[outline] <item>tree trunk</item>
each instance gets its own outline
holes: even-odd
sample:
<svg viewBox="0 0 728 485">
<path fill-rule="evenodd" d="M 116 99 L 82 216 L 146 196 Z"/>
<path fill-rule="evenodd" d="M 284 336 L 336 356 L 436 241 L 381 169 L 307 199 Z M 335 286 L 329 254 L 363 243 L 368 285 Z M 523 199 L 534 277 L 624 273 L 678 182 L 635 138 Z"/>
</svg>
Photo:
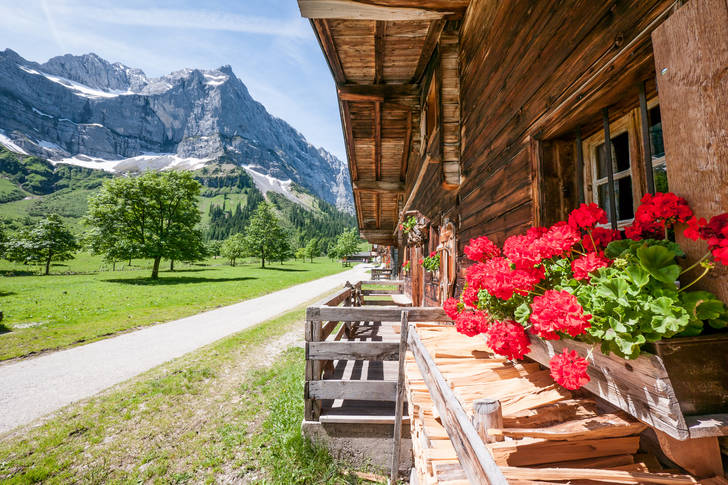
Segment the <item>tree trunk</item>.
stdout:
<svg viewBox="0 0 728 485">
<path fill-rule="evenodd" d="M 45 266 L 45 275 L 49 275 L 50 264 L 51 262 L 52 256 L 48 256 Z"/>
<path fill-rule="evenodd" d="M 128 262 L 128 266 L 130 266 L 131 268 L 132 264 L 132 258 L 130 257 Z"/>
<path fill-rule="evenodd" d="M 158 279 L 159 269 L 161 258 L 160 256 L 156 257 L 155 256 L 152 272 L 151 278 L 154 279 Z"/>
<path fill-rule="evenodd" d="M 262 251 L 261 254 L 261 267 L 264 268 L 265 268 L 265 251 Z"/>
<path fill-rule="evenodd" d="M 115 260 L 113 261 L 112 262 L 112 271 L 115 272 L 115 264 L 116 264 Z"/>
<path fill-rule="evenodd" d="M 170 260 L 170 271 L 174 271 L 174 260 L 172 260 L 174 259 Z"/>
</svg>

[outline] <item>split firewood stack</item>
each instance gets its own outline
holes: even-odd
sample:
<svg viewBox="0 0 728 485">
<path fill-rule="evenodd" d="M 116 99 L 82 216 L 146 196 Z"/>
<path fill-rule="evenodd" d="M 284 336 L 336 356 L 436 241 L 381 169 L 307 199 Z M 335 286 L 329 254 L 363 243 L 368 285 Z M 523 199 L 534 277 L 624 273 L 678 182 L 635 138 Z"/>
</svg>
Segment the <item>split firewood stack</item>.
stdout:
<svg viewBox="0 0 728 485">
<path fill-rule="evenodd" d="M 581 395 L 574 395 L 555 384 L 548 371 L 536 363 L 511 363 L 486 351 L 484 343 L 479 345 L 472 339 L 457 333 L 453 327 L 420 325 L 416 331 L 440 371 L 467 413 L 472 417 L 474 402 L 484 398 L 499 403 L 502 413 L 502 427 L 491 427 L 485 436 L 486 446 L 509 483 L 655 483 L 668 485 L 699 483 L 695 478 L 676 469 L 664 469 L 655 456 L 640 450 L 640 435 L 647 427 L 622 411 L 609 412 L 598 409 L 595 400 Z M 469 483 L 413 356 L 408 354 L 406 376 L 411 432 L 417 478 L 419 485 Z M 728 481 L 716 477 L 710 485 L 728 485 Z"/>
</svg>

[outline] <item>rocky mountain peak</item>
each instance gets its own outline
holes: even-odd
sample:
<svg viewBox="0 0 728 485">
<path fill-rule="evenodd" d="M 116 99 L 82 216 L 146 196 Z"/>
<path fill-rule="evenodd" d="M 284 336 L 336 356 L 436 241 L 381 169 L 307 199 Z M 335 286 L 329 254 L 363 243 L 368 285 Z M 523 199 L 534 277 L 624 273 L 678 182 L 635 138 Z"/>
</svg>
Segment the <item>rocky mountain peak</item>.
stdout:
<svg viewBox="0 0 728 485">
<path fill-rule="evenodd" d="M 118 63 L 111 63 L 93 53 L 80 56 L 66 55 L 55 57 L 43 64 L 27 61 L 11 49 L 0 51 L 0 132 L 9 143 L 29 153 L 63 162 L 116 171 L 137 171 L 150 169 L 195 168 L 211 163 L 232 163 L 256 174 L 254 178 L 262 188 L 276 187 L 283 193 L 294 182 L 343 210 L 353 212 L 353 200 L 347 165 L 323 149 L 314 147 L 292 126 L 267 112 L 266 108 L 252 98 L 244 84 L 228 64 L 212 70 L 186 68 L 158 78 L 147 78 L 143 71 Z"/>
</svg>

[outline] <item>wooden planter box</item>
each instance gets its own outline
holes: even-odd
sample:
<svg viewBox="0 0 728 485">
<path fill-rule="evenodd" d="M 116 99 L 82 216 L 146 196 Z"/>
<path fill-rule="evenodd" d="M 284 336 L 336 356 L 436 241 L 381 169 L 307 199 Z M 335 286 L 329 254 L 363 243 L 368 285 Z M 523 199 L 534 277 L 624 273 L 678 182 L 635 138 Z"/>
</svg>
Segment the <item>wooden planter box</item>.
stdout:
<svg viewBox="0 0 728 485">
<path fill-rule="evenodd" d="M 679 440 L 702 437 L 728 435 L 728 409 L 724 406 L 728 384 L 727 347 L 728 337 L 706 336 L 686 339 L 674 339 L 655 346 L 654 353 L 643 352 L 638 359 L 626 360 L 613 354 L 604 355 L 596 345 L 589 360 L 590 364 L 588 371 L 591 380 L 584 388 L 588 390 L 647 424 Z M 531 351 L 527 356 L 547 367 L 551 358 L 565 348 L 576 351 L 585 357 L 592 346 L 572 340 L 545 341 L 531 336 Z M 695 357 L 695 365 L 684 366 L 684 361 L 689 353 Z M 685 405 L 690 412 L 683 410 L 678 395 L 686 400 Z M 710 393 L 718 394 L 709 400 L 704 397 Z M 719 370 L 722 365 L 724 372 L 722 378 Z M 705 364 L 714 360 L 713 366 Z"/>
</svg>

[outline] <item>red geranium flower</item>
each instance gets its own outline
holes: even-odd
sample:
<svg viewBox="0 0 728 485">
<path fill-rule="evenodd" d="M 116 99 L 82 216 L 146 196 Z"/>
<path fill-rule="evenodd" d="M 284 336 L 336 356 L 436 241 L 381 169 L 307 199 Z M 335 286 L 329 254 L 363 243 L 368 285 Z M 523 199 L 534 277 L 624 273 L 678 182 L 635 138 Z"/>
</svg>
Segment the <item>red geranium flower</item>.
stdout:
<svg viewBox="0 0 728 485">
<path fill-rule="evenodd" d="M 624 231 L 629 238 L 636 240 L 647 238 L 664 239 L 666 230 L 673 227 L 676 222 L 686 222 L 693 214 L 686 200 L 670 192 L 653 194 L 647 193 L 641 200 L 641 204 L 636 210 L 633 224 Z"/>
<path fill-rule="evenodd" d="M 466 281 L 469 287 L 472 287 L 479 290 L 484 287 L 483 283 L 487 275 L 487 267 L 485 263 L 477 263 L 470 266 L 466 269 Z"/>
<path fill-rule="evenodd" d="M 553 225 L 539 240 L 540 251 L 542 258 L 549 258 L 560 255 L 568 251 L 577 243 L 581 241 L 581 236 L 579 232 L 564 222 Z"/>
<path fill-rule="evenodd" d="M 592 252 L 576 259 L 572 263 L 572 270 L 574 278 L 578 280 L 590 280 L 590 273 L 602 267 L 608 267 L 612 262 L 602 254 L 596 252 Z"/>
<path fill-rule="evenodd" d="M 477 311 L 465 311 L 456 316 L 455 322 L 456 330 L 460 333 L 472 337 L 484 332 L 487 327 L 487 321 L 484 313 Z"/>
<path fill-rule="evenodd" d="M 529 346 L 530 342 L 523 327 L 515 321 L 509 320 L 505 321 L 493 321 L 486 332 L 487 336 L 487 345 L 497 354 L 503 356 L 509 359 L 522 359 L 530 350 Z"/>
<path fill-rule="evenodd" d="M 459 314 L 459 302 L 457 299 L 450 297 L 443 304 L 443 308 L 448 317 L 455 320 Z"/>
<path fill-rule="evenodd" d="M 591 315 L 583 313 L 583 309 L 577 300 L 575 296 L 565 291 L 547 290 L 543 296 L 535 296 L 531 307 L 532 311 L 530 317 L 534 333 L 540 337 L 549 340 L 559 340 L 557 332 L 562 332 L 574 337 L 584 333 L 591 325 L 590 321 Z"/>
<path fill-rule="evenodd" d="M 565 348 L 561 354 L 556 354 L 550 361 L 550 374 L 555 381 L 565 388 L 571 390 L 576 390 L 588 383 L 590 379 L 586 371 L 589 365 L 587 360 L 580 357 L 576 351 L 570 351 Z"/>
<path fill-rule="evenodd" d="M 430 253 L 429 257 L 432 258 L 436 256 L 436 251 L 434 251 Z"/>
<path fill-rule="evenodd" d="M 597 224 L 603 224 L 607 222 L 607 217 L 606 212 L 594 203 L 586 204 L 582 203 L 579 208 L 572 211 L 569 216 L 568 221 L 569 225 L 574 229 L 585 228 L 592 228 Z"/>
<path fill-rule="evenodd" d="M 481 236 L 470 240 L 468 245 L 464 249 L 466 256 L 473 261 L 481 262 L 500 255 L 500 251 L 496 245 L 485 236 Z"/>
<path fill-rule="evenodd" d="M 707 224 L 706 218 L 700 218 L 692 217 L 687 221 L 688 227 L 684 231 L 684 236 L 694 241 L 696 241 L 702 237 L 701 233 L 703 229 Z"/>
<path fill-rule="evenodd" d="M 529 268 L 541 262 L 541 257 L 538 242 L 540 236 L 533 234 L 531 235 L 518 235 L 512 236 L 506 239 L 503 245 L 503 252 L 508 258 L 512 262 L 519 268 Z"/>
<path fill-rule="evenodd" d="M 479 299 L 478 293 L 478 289 L 473 286 L 469 285 L 463 290 L 462 299 L 464 304 L 473 308 L 477 308 L 478 303 Z"/>
<path fill-rule="evenodd" d="M 582 244 L 585 250 L 589 252 L 605 249 L 610 242 L 621 239 L 620 231 L 598 227 L 593 228 L 589 234 L 585 235 L 582 240 Z"/>
</svg>

